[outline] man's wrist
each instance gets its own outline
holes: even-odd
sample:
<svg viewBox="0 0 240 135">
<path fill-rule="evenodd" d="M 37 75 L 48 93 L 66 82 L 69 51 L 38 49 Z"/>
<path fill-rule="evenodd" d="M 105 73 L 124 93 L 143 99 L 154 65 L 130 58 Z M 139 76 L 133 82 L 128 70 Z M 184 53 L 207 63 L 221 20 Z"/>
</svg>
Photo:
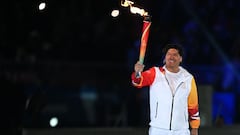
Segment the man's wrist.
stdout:
<svg viewBox="0 0 240 135">
<path fill-rule="evenodd" d="M 135 72 L 135 76 L 136 78 L 140 78 L 141 76 L 141 72 Z"/>
</svg>

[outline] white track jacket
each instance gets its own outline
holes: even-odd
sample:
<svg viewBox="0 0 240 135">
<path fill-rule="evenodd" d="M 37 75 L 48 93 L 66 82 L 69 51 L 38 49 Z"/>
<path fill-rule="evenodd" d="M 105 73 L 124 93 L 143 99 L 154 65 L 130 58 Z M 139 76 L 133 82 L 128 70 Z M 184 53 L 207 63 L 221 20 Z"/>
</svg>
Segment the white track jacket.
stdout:
<svg viewBox="0 0 240 135">
<path fill-rule="evenodd" d="M 135 87 L 140 88 L 145 86 L 149 86 L 150 90 L 149 94 L 150 98 L 150 121 L 149 125 L 155 127 L 163 129 L 172 130 L 177 130 L 188 129 L 190 124 L 192 128 L 198 128 L 200 124 L 200 120 L 198 108 L 198 99 L 197 90 L 194 78 L 191 74 L 184 69 L 185 68 L 180 67 L 180 76 L 179 81 L 176 86 L 175 90 L 172 90 L 169 84 L 169 80 L 165 77 L 165 67 L 153 67 L 141 73 L 141 77 L 137 78 L 135 77 L 135 73 L 132 74 L 132 82 Z M 175 91 L 175 93 L 171 92 Z"/>
</svg>

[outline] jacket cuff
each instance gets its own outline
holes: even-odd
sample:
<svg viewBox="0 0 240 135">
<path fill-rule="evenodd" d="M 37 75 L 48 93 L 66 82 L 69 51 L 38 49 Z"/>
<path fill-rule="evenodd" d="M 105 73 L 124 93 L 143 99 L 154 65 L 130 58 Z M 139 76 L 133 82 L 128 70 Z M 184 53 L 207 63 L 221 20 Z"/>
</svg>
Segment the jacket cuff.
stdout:
<svg viewBox="0 0 240 135">
<path fill-rule="evenodd" d="M 131 76 L 132 80 L 132 84 L 137 87 L 141 87 L 143 78 L 141 77 L 143 76 L 136 77 L 136 75 L 134 71 Z"/>
<path fill-rule="evenodd" d="M 190 123 L 191 128 L 199 128 L 200 124 L 200 119 L 196 120 L 191 120 Z"/>
</svg>

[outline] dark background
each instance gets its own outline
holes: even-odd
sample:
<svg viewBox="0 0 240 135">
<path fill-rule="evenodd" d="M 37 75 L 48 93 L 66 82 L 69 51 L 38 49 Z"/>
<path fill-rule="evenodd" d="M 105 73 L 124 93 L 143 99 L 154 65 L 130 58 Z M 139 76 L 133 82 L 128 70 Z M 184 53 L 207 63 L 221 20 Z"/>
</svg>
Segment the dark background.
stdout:
<svg viewBox="0 0 240 135">
<path fill-rule="evenodd" d="M 138 58 L 143 18 L 137 15 L 130 14 L 128 9 L 120 6 L 120 0 L 46 0 L 47 6 L 45 10 L 39 11 L 38 6 L 42 0 L 6 0 L 1 2 L 0 41 L 1 111 L 1 127 L 23 128 L 42 127 L 49 127 L 49 121 L 51 117 L 58 117 L 59 121 L 58 127 L 145 127 L 148 123 L 148 88 L 138 89 L 132 87 L 130 77 L 134 65 Z M 168 43 L 181 43 L 185 49 L 183 64 L 195 77 L 198 86 L 209 86 L 213 89 L 212 102 L 211 126 L 219 125 L 219 118 L 226 125 L 240 124 L 240 119 L 236 114 L 240 113 L 238 98 L 240 94 L 240 77 L 239 72 L 240 66 L 240 37 L 239 33 L 240 15 L 239 9 L 240 1 L 236 0 L 136 0 L 137 5 L 145 9 L 152 16 L 152 21 L 145 60 L 146 69 L 154 65 L 162 66 L 162 57 L 161 48 Z M 112 9 L 120 9 L 120 15 L 114 19 L 111 15 Z"/>
</svg>

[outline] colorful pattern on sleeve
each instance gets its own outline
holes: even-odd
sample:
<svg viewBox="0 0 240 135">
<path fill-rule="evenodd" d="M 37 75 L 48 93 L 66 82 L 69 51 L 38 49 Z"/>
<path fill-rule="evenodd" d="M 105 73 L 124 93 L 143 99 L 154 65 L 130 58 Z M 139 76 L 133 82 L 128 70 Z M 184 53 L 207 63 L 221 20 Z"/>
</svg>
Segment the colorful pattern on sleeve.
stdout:
<svg viewBox="0 0 240 135">
<path fill-rule="evenodd" d="M 192 80 L 192 81 L 190 94 L 188 98 L 188 108 L 189 116 L 190 124 L 191 128 L 199 128 L 200 124 L 200 117 L 199 113 L 198 100 L 198 96 L 197 89 L 194 77 Z"/>
</svg>

